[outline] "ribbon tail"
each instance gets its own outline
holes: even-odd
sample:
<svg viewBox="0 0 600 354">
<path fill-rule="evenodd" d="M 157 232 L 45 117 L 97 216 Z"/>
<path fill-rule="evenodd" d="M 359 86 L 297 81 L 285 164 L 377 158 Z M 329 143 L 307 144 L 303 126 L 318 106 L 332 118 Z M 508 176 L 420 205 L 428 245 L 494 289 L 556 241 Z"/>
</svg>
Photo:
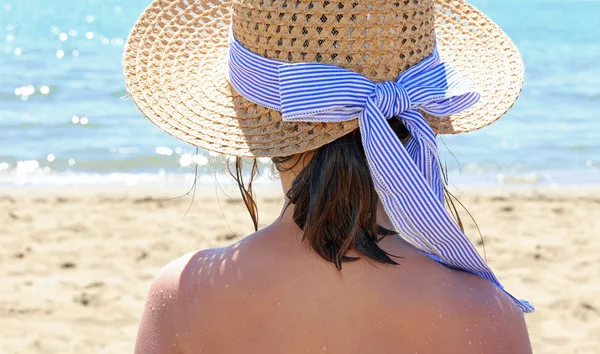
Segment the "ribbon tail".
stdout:
<svg viewBox="0 0 600 354">
<path fill-rule="evenodd" d="M 396 230 L 408 241 L 422 250 L 434 256 L 442 262 L 452 267 L 478 275 L 491 281 L 504 291 L 499 281 L 445 209 L 442 201 L 436 196 L 404 146 L 399 140 L 373 101 L 369 99 L 359 119 L 363 145 L 377 193 Z M 523 312 L 530 312 L 534 309 L 527 303 L 514 299 Z M 414 138 L 421 139 L 417 134 Z"/>
<path fill-rule="evenodd" d="M 405 148 L 435 195 L 443 204 L 444 201 L 444 186 L 441 178 L 442 174 L 441 166 L 439 160 L 436 136 L 421 114 L 415 110 L 411 110 L 401 114 L 398 118 L 402 121 L 411 134 L 411 139 Z"/>
</svg>

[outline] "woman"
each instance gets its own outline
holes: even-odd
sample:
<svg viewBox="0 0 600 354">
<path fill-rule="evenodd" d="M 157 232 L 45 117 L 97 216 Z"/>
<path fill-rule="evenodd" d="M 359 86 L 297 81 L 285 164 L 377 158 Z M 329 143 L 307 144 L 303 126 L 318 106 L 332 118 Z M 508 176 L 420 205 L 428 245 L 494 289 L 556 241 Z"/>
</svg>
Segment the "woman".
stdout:
<svg viewBox="0 0 600 354">
<path fill-rule="evenodd" d="M 341 2 L 298 0 L 173 1 L 155 0 L 143 14 L 129 38 L 125 56 L 125 73 L 129 92 L 142 112 L 163 130 L 200 148 L 238 157 L 236 176 L 244 199 L 257 227 L 257 208 L 241 177 L 241 157 L 272 157 L 280 173 L 286 203 L 278 220 L 229 247 L 193 252 L 167 265 L 153 282 L 138 334 L 136 353 L 532 353 L 522 312 L 534 310 L 528 302 L 517 300 L 505 290 L 444 207 L 444 188 L 435 139 L 436 134 L 465 132 L 481 128 L 502 116 L 515 101 L 521 89 L 523 70 L 520 55 L 508 37 L 488 18 L 462 0 L 422 0 Z"/>
</svg>

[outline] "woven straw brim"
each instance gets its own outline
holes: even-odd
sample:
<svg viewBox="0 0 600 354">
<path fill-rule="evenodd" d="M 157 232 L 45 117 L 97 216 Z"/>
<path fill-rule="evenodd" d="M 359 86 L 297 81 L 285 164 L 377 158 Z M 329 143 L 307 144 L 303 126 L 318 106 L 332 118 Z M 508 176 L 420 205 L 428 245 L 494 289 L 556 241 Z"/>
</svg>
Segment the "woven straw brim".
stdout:
<svg viewBox="0 0 600 354">
<path fill-rule="evenodd" d="M 181 140 L 206 150 L 233 156 L 256 157 L 286 156 L 315 149 L 353 131 L 357 126 L 357 121 L 335 124 L 320 124 L 283 122 L 279 113 L 247 101 L 232 88 L 227 79 L 228 32 L 231 19 L 231 1 L 155 0 L 141 16 L 131 33 L 125 50 L 124 67 L 128 91 L 143 114 L 164 131 Z M 492 21 L 473 6 L 461 0 L 436 1 L 436 36 L 442 58 L 471 80 L 482 93 L 480 102 L 460 114 L 444 117 L 425 116 L 437 134 L 453 134 L 477 130 L 497 120 L 514 104 L 522 88 L 524 70 L 521 56 L 509 37 Z"/>
</svg>

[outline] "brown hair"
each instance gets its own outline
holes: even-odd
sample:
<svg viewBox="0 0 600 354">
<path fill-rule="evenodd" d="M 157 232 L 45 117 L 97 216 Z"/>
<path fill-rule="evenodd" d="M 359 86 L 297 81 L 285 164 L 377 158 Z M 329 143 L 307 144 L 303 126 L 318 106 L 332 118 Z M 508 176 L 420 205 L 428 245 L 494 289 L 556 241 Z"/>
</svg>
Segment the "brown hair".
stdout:
<svg viewBox="0 0 600 354">
<path fill-rule="evenodd" d="M 303 232 L 303 238 L 319 256 L 332 263 L 341 271 L 343 262 L 353 261 L 358 258 L 345 256 L 351 248 L 371 260 L 384 264 L 399 264 L 391 258 L 402 258 L 388 254 L 378 246 L 379 235 L 385 236 L 397 233 L 378 226 L 376 222 L 376 214 L 378 199 L 368 167 L 359 132 L 355 131 L 342 137 L 311 152 L 311 159 L 295 178 L 286 196 L 289 201 L 285 208 L 294 205 L 293 220 Z M 256 160 L 253 161 L 250 181 L 246 185 L 242 177 L 242 158 L 237 157 L 235 164 L 235 173 L 230 171 L 237 183 L 256 230 L 258 229 L 258 213 L 256 204 L 252 196 L 252 181 L 257 172 Z M 289 171 L 307 158 L 307 153 L 283 157 L 276 157 L 271 159 L 279 172 Z M 404 143 L 410 138 L 410 134 L 404 125 L 397 119 L 391 119 L 389 124 Z"/>
</svg>

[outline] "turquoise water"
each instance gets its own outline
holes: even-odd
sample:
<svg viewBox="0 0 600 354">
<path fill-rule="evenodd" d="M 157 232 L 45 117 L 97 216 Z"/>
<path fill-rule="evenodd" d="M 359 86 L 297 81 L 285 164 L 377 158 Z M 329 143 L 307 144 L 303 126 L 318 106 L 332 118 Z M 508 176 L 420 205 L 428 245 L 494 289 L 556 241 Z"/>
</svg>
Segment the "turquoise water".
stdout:
<svg viewBox="0 0 600 354">
<path fill-rule="evenodd" d="M 121 66 L 121 56 L 128 32 L 149 0 L 84 0 L 78 1 L 0 0 L 0 184 L 80 184 L 177 182 L 182 175 L 192 173 L 194 164 L 202 165 L 203 181 L 211 181 L 222 160 L 201 151 L 196 157 L 195 149 L 172 138 L 155 127 L 141 115 L 131 100 L 121 99 L 126 95 Z M 454 157 L 440 144 L 454 184 L 600 184 L 600 1 L 566 0 L 480 0 L 472 2 L 506 29 L 521 50 L 527 67 L 526 83 L 521 98 L 508 115 L 492 126 L 477 132 L 442 138 Z"/>
</svg>

